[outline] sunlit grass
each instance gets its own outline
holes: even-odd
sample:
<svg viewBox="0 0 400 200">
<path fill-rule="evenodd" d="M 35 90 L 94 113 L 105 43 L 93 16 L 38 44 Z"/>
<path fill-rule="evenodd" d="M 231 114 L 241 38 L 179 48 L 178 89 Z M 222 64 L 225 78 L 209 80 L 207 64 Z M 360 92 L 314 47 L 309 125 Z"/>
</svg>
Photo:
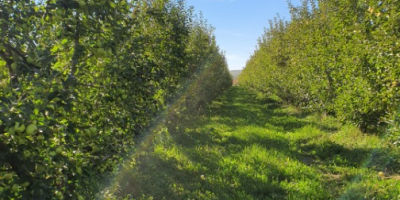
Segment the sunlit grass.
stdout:
<svg viewBox="0 0 400 200">
<path fill-rule="evenodd" d="M 284 105 L 275 100 L 253 94 L 241 88 L 233 87 L 218 100 L 213 103 L 204 115 L 190 118 L 181 122 L 177 132 L 162 132 L 155 137 L 154 145 L 139 157 L 134 166 L 119 183 L 120 187 L 117 197 L 131 199 L 339 199 L 395 199 L 400 198 L 399 164 L 399 151 L 392 148 L 376 135 L 361 133 L 356 127 L 342 124 L 332 117 L 318 114 L 305 114 L 292 107 Z"/>
</svg>

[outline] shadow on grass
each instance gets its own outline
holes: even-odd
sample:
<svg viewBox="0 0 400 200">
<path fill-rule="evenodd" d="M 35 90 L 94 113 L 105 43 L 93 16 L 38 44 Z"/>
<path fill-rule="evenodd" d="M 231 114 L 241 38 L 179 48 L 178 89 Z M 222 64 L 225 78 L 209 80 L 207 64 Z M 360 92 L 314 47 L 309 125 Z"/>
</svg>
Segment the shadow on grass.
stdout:
<svg viewBox="0 0 400 200">
<path fill-rule="evenodd" d="M 368 149 L 359 148 L 349 149 L 339 144 L 335 143 L 331 141 L 325 141 L 320 144 L 308 144 L 298 148 L 305 152 L 315 151 L 312 155 L 314 158 L 327 163 L 328 164 L 334 164 L 339 166 L 354 167 L 362 167 L 365 161 L 369 156 L 372 150 Z"/>
<path fill-rule="evenodd" d="M 219 103 L 212 105 L 207 114 L 208 116 L 217 118 L 217 123 L 224 124 L 231 127 L 234 129 L 245 126 L 257 126 L 267 128 L 274 128 L 278 131 L 285 132 L 293 132 L 311 123 L 303 119 L 308 116 L 307 114 L 295 112 L 291 113 L 285 110 L 285 106 L 283 104 L 272 99 L 260 99 L 254 94 L 240 88 L 233 88 L 235 89 L 228 90 L 225 95 L 221 98 Z M 315 126 L 323 131 L 334 132 L 338 130 L 337 128 L 322 125 L 321 123 Z"/>
<path fill-rule="evenodd" d="M 130 195 L 133 199 L 239 199 L 285 199 L 286 191 L 279 186 L 279 182 L 274 179 L 280 174 L 280 179 L 288 180 L 291 177 L 285 177 L 284 172 L 274 165 L 269 163 L 267 164 L 254 161 L 253 165 L 263 165 L 267 171 L 271 171 L 264 181 L 247 173 L 238 170 L 236 165 L 227 165 L 221 163 L 225 156 L 232 153 L 235 148 L 229 147 L 224 143 L 219 142 L 219 139 L 211 134 L 203 134 L 196 132 L 186 132 L 181 134 L 172 135 L 172 139 L 182 155 L 179 157 L 184 157 L 186 161 L 179 160 L 174 157 L 166 157 L 159 154 L 150 153 L 142 156 L 138 159 L 139 163 L 135 167 L 132 172 L 126 174 L 121 182 L 121 188 L 117 195 L 122 196 Z M 225 152 L 206 151 L 205 147 L 213 148 L 217 146 L 220 148 L 227 147 Z M 242 142 L 238 141 L 229 144 L 241 146 Z M 188 163 L 192 163 L 193 167 L 185 167 Z"/>
<path fill-rule="evenodd" d="M 279 182 L 271 181 L 275 178 L 277 174 L 281 174 L 281 179 L 289 179 L 289 177 L 284 177 L 283 172 L 275 165 L 269 163 L 264 165 L 268 165 L 264 168 L 272 173 L 266 178 L 270 181 L 260 180 L 242 172 L 234 165 L 230 167 L 222 163 L 224 158 L 239 152 L 243 151 L 244 145 L 243 141 L 239 140 L 234 141 L 234 138 L 229 138 L 226 142 L 214 129 L 209 129 L 205 132 L 187 131 L 172 135 L 173 140 L 182 154 L 192 162 L 203 167 L 190 176 L 202 183 L 200 189 L 205 193 L 210 192 L 215 199 L 269 199 L 276 196 L 276 199 L 283 199 L 286 194 L 285 190 L 279 186 Z M 191 194 L 187 196 L 181 196 L 176 199 L 184 199 L 196 197 L 198 194 Z M 192 191 L 199 190 L 196 187 L 192 188 L 186 184 L 186 190 Z M 207 178 L 207 174 L 218 174 L 219 177 Z M 182 179 L 188 178 L 184 173 L 176 176 L 183 176 Z M 219 151 L 208 151 L 207 148 L 214 148 Z M 201 175 L 206 175 L 206 180 L 201 180 Z M 253 163 L 253 164 L 261 166 L 261 163 Z"/>
<path fill-rule="evenodd" d="M 339 144 L 329 141 L 323 141 L 322 143 L 314 144 L 307 144 L 311 138 L 301 140 L 301 143 L 290 143 L 286 138 L 280 137 L 271 138 L 267 137 L 261 137 L 257 134 L 253 134 L 245 140 L 237 137 L 231 137 L 222 144 L 224 146 L 235 144 L 235 146 L 240 147 L 235 149 L 234 148 L 230 149 L 229 153 L 236 153 L 242 151 L 247 146 L 253 145 L 255 144 L 262 147 L 267 150 L 274 149 L 293 159 L 295 159 L 307 165 L 316 164 L 317 161 L 321 162 L 325 165 L 333 164 L 337 166 L 350 167 L 361 167 L 366 163 L 364 163 L 370 156 L 373 149 L 356 148 L 352 149 L 347 148 Z"/>
<path fill-rule="evenodd" d="M 122 197 L 129 195 L 135 199 L 151 197 L 158 199 L 164 199 L 161 197 L 168 197 L 168 199 L 181 199 L 185 195 L 180 192 L 179 191 L 182 184 L 189 188 L 193 182 L 186 178 L 180 178 L 183 177 L 200 177 L 196 173 L 183 170 L 178 167 L 180 163 L 174 158 L 164 159 L 157 155 L 153 154 L 148 154 L 139 158 L 140 162 L 135 167 L 132 172 L 125 174 L 124 179 L 120 181 L 121 187 L 117 194 L 117 195 Z"/>
</svg>

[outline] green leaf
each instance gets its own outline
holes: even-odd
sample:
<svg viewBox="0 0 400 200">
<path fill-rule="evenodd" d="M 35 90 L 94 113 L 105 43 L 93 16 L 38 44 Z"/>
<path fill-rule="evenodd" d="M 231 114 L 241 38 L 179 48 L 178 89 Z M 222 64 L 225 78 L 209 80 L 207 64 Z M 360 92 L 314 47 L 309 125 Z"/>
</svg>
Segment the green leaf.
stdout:
<svg viewBox="0 0 400 200">
<path fill-rule="evenodd" d="M 68 39 L 63 39 L 61 42 L 62 45 L 66 44 L 67 42 L 68 44 Z"/>
</svg>

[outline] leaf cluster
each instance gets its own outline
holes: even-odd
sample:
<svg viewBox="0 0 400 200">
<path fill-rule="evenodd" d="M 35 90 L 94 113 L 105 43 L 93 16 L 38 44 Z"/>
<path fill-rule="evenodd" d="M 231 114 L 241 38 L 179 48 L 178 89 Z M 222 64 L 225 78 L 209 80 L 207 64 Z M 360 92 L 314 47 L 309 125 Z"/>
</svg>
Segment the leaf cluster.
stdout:
<svg viewBox="0 0 400 200">
<path fill-rule="evenodd" d="M 0 199 L 94 199 L 95 195 L 102 186 L 102 179 L 117 169 L 123 158 L 135 148 L 137 135 L 141 134 L 159 112 L 167 107 L 168 103 L 186 83 L 196 81 L 199 76 L 193 75 L 202 68 L 206 68 L 203 59 L 207 61 L 209 78 L 207 82 L 215 86 L 215 90 L 205 91 L 208 100 L 216 95 L 206 93 L 220 91 L 223 85 L 217 83 L 222 76 L 226 83 L 231 78 L 221 75 L 228 74 L 224 56 L 217 49 L 209 27 L 196 24 L 191 9 L 187 8 L 184 1 L 156 0 L 152 1 L 126 0 L 111 1 L 99 0 L 59 0 L 37 1 L 24 0 L 18 1 L 0 0 L 0 180 Z M 204 37 L 195 37 L 201 31 Z"/>
</svg>

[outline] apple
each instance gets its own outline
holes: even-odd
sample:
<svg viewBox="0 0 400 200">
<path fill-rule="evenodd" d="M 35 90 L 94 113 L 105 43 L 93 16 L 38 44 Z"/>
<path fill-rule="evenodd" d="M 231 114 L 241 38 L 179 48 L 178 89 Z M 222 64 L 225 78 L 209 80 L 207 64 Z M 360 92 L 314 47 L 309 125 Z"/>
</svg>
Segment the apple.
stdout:
<svg viewBox="0 0 400 200">
<path fill-rule="evenodd" d="M 15 130 L 19 128 L 20 124 L 19 122 L 16 122 L 14 128 Z"/>
<path fill-rule="evenodd" d="M 85 198 L 83 196 L 79 195 L 77 197 L 78 200 L 85 200 Z M 92 0 L 91 2 L 93 2 Z"/>
<path fill-rule="evenodd" d="M 84 130 L 86 135 L 91 135 L 91 133 L 89 129 L 86 129 Z"/>
<path fill-rule="evenodd" d="M 49 154 L 51 156 L 55 156 L 56 154 L 56 152 L 52 151 L 50 151 Z"/>
<path fill-rule="evenodd" d="M 27 140 L 23 138 L 20 138 L 18 142 L 20 145 L 26 144 L 25 145 L 27 144 Z"/>
<path fill-rule="evenodd" d="M 58 177 L 57 179 L 56 177 L 56 183 L 58 184 L 62 184 L 63 180 L 63 178 L 62 177 Z"/>
<path fill-rule="evenodd" d="M 15 62 L 11 64 L 11 68 L 15 71 L 16 70 L 18 65 L 17 66 L 17 62 L 16 64 Z"/>
<path fill-rule="evenodd" d="M 10 172 L 8 175 L 7 173 L 4 177 L 4 179 L 9 180 L 10 180 L 14 177 L 13 176 Z"/>
<path fill-rule="evenodd" d="M 97 41 L 96 45 L 100 48 L 101 46 L 102 48 L 103 44 L 101 41 Z"/>
<path fill-rule="evenodd" d="M 103 68 L 104 67 L 108 64 L 105 62 L 100 62 L 98 65 L 98 66 Z"/>
<path fill-rule="evenodd" d="M 23 150 L 25 151 L 23 152 L 25 157 L 27 158 L 31 156 L 31 152 L 27 150 Z"/>
<path fill-rule="evenodd" d="M 61 154 L 62 153 L 62 149 L 63 148 L 60 147 L 56 148 L 56 152 L 57 154 Z"/>
<path fill-rule="evenodd" d="M 90 6 L 94 6 L 95 4 L 94 0 L 90 0 L 89 3 Z"/>
<path fill-rule="evenodd" d="M 60 191 L 56 191 L 55 194 L 57 198 L 58 196 L 58 199 L 63 199 L 63 196 L 61 192 Z"/>
<path fill-rule="evenodd" d="M 80 7 L 84 7 L 86 4 L 84 0 L 79 0 L 78 3 Z"/>
<path fill-rule="evenodd" d="M 105 54 L 105 52 L 104 48 L 98 48 L 97 51 L 97 53 L 101 56 Z"/>
<path fill-rule="evenodd" d="M 21 133 L 25 130 L 25 125 L 23 124 L 16 129 L 15 130 L 16 132 Z"/>
<path fill-rule="evenodd" d="M 82 174 L 82 171 L 80 167 L 77 167 L 76 171 L 78 174 Z"/>
<path fill-rule="evenodd" d="M 11 135 L 15 134 L 15 128 L 14 127 L 10 127 L 8 133 L 9 131 L 10 136 Z"/>
<path fill-rule="evenodd" d="M 28 25 L 26 24 L 22 24 L 22 28 L 23 30 L 27 30 L 28 29 Z"/>
<path fill-rule="evenodd" d="M 39 174 L 40 173 L 44 171 L 44 166 L 40 164 L 36 164 L 36 170 Z"/>
<path fill-rule="evenodd" d="M 60 9 L 57 9 L 56 12 L 57 15 L 62 15 L 63 13 L 64 12 Z"/>
<path fill-rule="evenodd" d="M 95 127 L 91 127 L 90 130 L 91 133 L 93 134 L 97 133 L 97 128 Z"/>
<path fill-rule="evenodd" d="M 15 184 L 14 184 L 11 189 L 12 192 L 17 192 L 19 188 L 19 185 Z"/>
<path fill-rule="evenodd" d="M 53 17 L 54 21 L 56 22 L 60 22 L 62 19 L 62 17 L 58 15 L 57 15 Z"/>
<path fill-rule="evenodd" d="M 28 56 L 26 60 L 27 60 L 28 63 L 33 64 L 34 63 L 34 59 L 32 57 Z"/>
<path fill-rule="evenodd" d="M 37 138 L 38 141 L 40 141 L 44 140 L 44 136 L 43 135 L 39 135 Z"/>
<path fill-rule="evenodd" d="M 36 133 L 37 129 L 36 125 L 32 124 L 31 124 L 29 125 L 28 125 L 26 129 L 26 133 L 29 135 L 31 135 L 35 133 Z"/>
<path fill-rule="evenodd" d="M 82 45 L 86 48 L 89 48 L 90 46 L 90 44 L 89 43 L 85 43 Z"/>
</svg>

